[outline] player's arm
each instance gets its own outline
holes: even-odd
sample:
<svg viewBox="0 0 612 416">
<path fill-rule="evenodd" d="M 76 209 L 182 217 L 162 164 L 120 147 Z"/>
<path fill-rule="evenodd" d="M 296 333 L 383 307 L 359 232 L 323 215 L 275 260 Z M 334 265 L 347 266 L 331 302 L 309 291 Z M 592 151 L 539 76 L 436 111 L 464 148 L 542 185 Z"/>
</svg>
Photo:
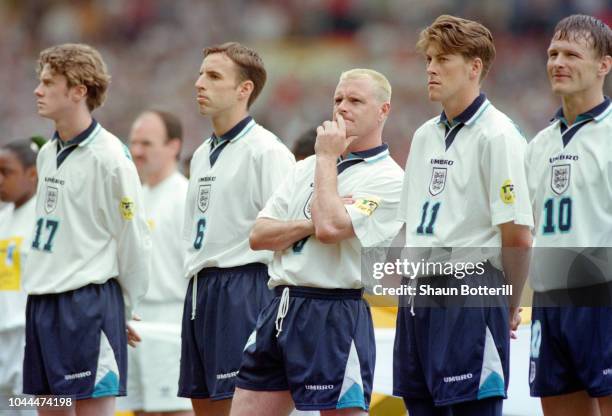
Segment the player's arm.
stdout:
<svg viewBox="0 0 612 416">
<path fill-rule="evenodd" d="M 317 137 L 315 146 L 316 160 L 314 190 L 312 205 L 312 219 L 314 224 L 316 238 L 323 243 L 333 244 L 355 236 L 352 221 L 345 207 L 344 202 L 338 193 L 337 188 L 338 179 L 336 162 L 338 157 L 343 154 L 354 137 L 346 137 L 346 130 L 343 118 L 339 114 L 337 122 L 327 121 L 317 128 Z"/>
<path fill-rule="evenodd" d="M 511 300 L 511 306 L 518 306 L 524 285 L 528 275 L 532 243 L 532 236 L 530 227 L 525 225 L 518 225 L 513 222 L 509 222 L 499 225 L 501 231 L 502 243 L 502 252 L 504 271 L 508 280 L 513 286 L 513 297 Z"/>
<path fill-rule="evenodd" d="M 276 189 L 259 214 L 251 231 L 249 237 L 249 244 L 252 250 L 264 250 L 281 251 L 286 249 L 296 242 L 315 233 L 312 221 L 305 218 L 301 219 L 289 219 L 289 206 L 296 188 L 295 177 L 298 167 L 294 166 L 281 175 L 286 178 Z"/>
<path fill-rule="evenodd" d="M 126 312 L 126 320 L 131 319 L 132 313 L 139 301 L 145 294 L 148 288 L 150 265 L 150 256 L 151 244 L 149 231 L 146 223 L 139 180 L 134 165 L 126 162 L 117 167 L 108 175 L 103 198 L 106 203 L 101 205 L 102 214 L 105 218 L 111 233 L 117 243 L 118 273 L 118 279 L 124 296 Z"/>
<path fill-rule="evenodd" d="M 507 283 L 513 285 L 512 295 L 510 299 L 510 331 L 516 330 L 520 322 L 519 309 L 523 287 L 528 276 L 532 242 L 531 228 L 533 227 L 533 219 L 525 170 L 525 157 L 526 141 L 517 130 L 509 129 L 488 141 L 488 147 L 483 153 L 484 165 L 489 167 L 489 189 L 490 207 L 492 215 L 492 223 L 500 227 L 502 243 L 502 262 Z"/>
<path fill-rule="evenodd" d="M 296 242 L 315 233 L 313 222 L 309 220 L 291 220 L 287 221 L 270 218 L 261 217 L 256 220 L 255 224 L 250 233 L 249 242 L 251 249 L 256 250 L 264 250 L 281 251 L 290 247 Z"/>
<path fill-rule="evenodd" d="M 511 331 L 515 331 L 520 323 L 519 309 L 522 292 L 529 273 L 529 267 L 531 255 L 532 239 L 531 231 L 529 226 L 515 224 L 513 221 L 499 225 L 501 231 L 502 243 L 502 263 L 507 283 L 512 285 L 512 294 L 509 300 L 510 306 L 510 319 Z"/>
</svg>

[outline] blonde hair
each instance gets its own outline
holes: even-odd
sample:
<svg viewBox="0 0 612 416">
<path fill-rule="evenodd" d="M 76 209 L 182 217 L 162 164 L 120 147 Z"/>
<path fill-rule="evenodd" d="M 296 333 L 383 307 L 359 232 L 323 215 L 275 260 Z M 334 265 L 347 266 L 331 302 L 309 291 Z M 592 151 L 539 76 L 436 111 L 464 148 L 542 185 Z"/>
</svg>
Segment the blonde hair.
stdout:
<svg viewBox="0 0 612 416">
<path fill-rule="evenodd" d="M 428 47 L 432 44 L 438 47 L 442 53 L 449 54 L 459 54 L 469 59 L 480 58 L 482 62 L 482 69 L 480 80 L 484 79 L 488 72 L 495 57 L 496 53 L 491 32 L 484 26 L 477 22 L 449 15 L 441 15 L 429 26 L 421 32 L 416 46 L 418 51 L 425 53 Z"/>
<path fill-rule="evenodd" d="M 87 97 L 86 102 L 90 112 L 99 107 L 104 103 L 110 79 L 106 66 L 99 52 L 91 46 L 84 44 L 68 44 L 59 45 L 53 46 L 42 51 L 39 56 L 37 73 L 40 75 L 45 65 L 49 65 L 53 74 L 66 76 L 68 88 L 80 85 L 84 85 L 87 89 Z"/>
<path fill-rule="evenodd" d="M 343 72 L 340 76 L 339 82 L 349 79 L 365 77 L 369 77 L 374 83 L 375 92 L 378 99 L 382 102 L 390 102 L 392 93 L 392 88 L 387 78 L 381 73 L 370 69 L 356 68 Z"/>
</svg>

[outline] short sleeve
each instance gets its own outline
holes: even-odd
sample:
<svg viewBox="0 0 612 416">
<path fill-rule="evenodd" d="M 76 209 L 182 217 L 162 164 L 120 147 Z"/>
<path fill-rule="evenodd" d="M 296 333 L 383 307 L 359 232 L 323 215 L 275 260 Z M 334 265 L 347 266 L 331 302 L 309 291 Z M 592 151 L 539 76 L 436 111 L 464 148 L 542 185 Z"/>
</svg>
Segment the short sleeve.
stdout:
<svg viewBox="0 0 612 416">
<path fill-rule="evenodd" d="M 397 174 L 391 172 L 370 177 L 367 182 L 353 193 L 354 204 L 345 207 L 351 219 L 356 236 L 363 247 L 379 246 L 390 242 L 398 233 L 402 225 L 398 219 L 398 209 L 400 205 L 400 197 L 402 185 L 401 169 L 398 169 Z"/>
<path fill-rule="evenodd" d="M 533 227 L 533 218 L 525 169 L 525 153 L 527 146 L 526 141 L 517 131 L 498 135 L 487 140 L 482 157 L 482 165 L 489 180 L 489 204 L 491 212 L 492 225 L 498 225 L 508 222 Z"/>
</svg>

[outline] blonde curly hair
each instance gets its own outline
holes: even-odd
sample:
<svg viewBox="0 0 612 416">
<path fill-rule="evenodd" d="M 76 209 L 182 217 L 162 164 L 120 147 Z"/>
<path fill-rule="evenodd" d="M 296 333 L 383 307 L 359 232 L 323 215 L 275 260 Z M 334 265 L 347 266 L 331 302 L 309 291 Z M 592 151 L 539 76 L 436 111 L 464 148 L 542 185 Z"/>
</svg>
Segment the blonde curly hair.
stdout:
<svg viewBox="0 0 612 416">
<path fill-rule="evenodd" d="M 108 73 L 107 68 L 99 52 L 91 46 L 84 44 L 67 44 L 53 46 L 42 51 L 39 56 L 37 73 L 40 75 L 45 65 L 48 65 L 53 74 L 65 76 L 69 88 L 79 85 L 84 85 L 87 89 L 87 98 L 86 102 L 90 112 L 99 107 L 104 103 L 111 77 Z"/>
</svg>

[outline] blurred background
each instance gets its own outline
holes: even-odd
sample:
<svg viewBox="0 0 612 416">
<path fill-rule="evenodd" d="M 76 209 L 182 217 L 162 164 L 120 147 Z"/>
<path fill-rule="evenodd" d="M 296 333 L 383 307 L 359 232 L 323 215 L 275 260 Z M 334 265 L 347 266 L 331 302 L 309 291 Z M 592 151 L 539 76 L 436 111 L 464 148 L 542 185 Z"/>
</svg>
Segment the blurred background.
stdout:
<svg viewBox="0 0 612 416">
<path fill-rule="evenodd" d="M 268 73 L 268 83 L 251 110 L 257 121 L 275 133 L 290 147 L 304 130 L 317 125 L 331 114 L 333 92 L 341 71 L 354 67 L 367 67 L 381 71 L 388 76 L 393 87 L 392 110 L 384 135 L 397 162 L 404 165 L 413 132 L 422 123 L 440 112 L 440 106 L 427 102 L 424 60 L 414 49 L 419 31 L 441 14 L 452 14 L 480 21 L 492 30 L 498 55 L 482 88 L 493 103 L 515 121 L 528 139 L 547 124 L 559 103 L 550 93 L 545 71 L 546 49 L 555 23 L 567 15 L 578 12 L 597 16 L 609 24 L 612 20 L 612 0 L 212 0 L 0 0 L 0 89 L 4 98 L 0 101 L 0 143 L 16 138 L 40 134 L 50 138 L 53 132 L 52 123 L 37 116 L 32 92 L 37 85 L 36 60 L 40 50 L 54 44 L 66 42 L 87 42 L 100 50 L 113 77 L 107 102 L 93 114 L 105 127 L 120 137 L 126 138 L 132 121 L 143 109 L 152 107 L 172 111 L 180 116 L 185 126 L 186 139 L 182 157 L 186 159 L 211 131 L 211 125 L 197 112 L 194 85 L 202 58 L 202 49 L 209 45 L 234 40 L 255 48 L 263 57 Z"/>
</svg>

